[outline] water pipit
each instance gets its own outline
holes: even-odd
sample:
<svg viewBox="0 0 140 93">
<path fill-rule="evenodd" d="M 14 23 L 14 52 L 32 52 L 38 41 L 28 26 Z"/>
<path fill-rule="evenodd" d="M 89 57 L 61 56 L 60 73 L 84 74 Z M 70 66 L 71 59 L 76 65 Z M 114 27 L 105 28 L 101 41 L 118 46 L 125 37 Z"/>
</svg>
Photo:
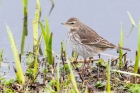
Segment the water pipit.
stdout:
<svg viewBox="0 0 140 93">
<path fill-rule="evenodd" d="M 92 29 L 84 24 L 79 20 L 78 19 L 73 17 L 74 18 L 70 18 L 66 23 L 62 23 L 62 24 L 67 26 L 68 30 L 68 42 L 70 43 L 71 47 L 74 51 L 80 55 L 85 59 L 89 57 L 92 57 L 100 53 L 109 49 L 121 49 L 129 51 L 131 51 L 131 50 L 127 48 L 119 47 L 111 43 L 99 35 Z"/>
</svg>

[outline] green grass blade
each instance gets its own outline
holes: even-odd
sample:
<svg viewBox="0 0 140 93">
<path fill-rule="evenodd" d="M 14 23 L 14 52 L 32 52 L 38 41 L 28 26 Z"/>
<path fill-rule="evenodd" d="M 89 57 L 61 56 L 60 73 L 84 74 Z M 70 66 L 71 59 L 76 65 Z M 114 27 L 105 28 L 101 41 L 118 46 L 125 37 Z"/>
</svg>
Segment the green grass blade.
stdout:
<svg viewBox="0 0 140 93">
<path fill-rule="evenodd" d="M 49 45 L 48 44 L 48 38 L 47 38 L 45 29 L 42 23 L 43 22 L 40 22 L 40 26 L 44 40 L 45 44 L 45 46 Z M 47 55 L 46 47 L 45 48 L 45 55 Z"/>
<path fill-rule="evenodd" d="M 37 44 L 37 48 L 35 54 L 34 69 L 34 77 L 35 79 L 37 74 L 38 68 L 38 57 L 39 49 L 42 39 L 42 34 L 39 39 Z"/>
<path fill-rule="evenodd" d="M 12 50 L 12 51 L 14 58 L 16 66 L 17 74 L 20 76 L 18 77 L 17 75 L 19 82 L 19 83 L 24 84 L 25 83 L 25 79 L 24 75 L 20 61 L 20 60 L 17 48 L 13 37 L 9 27 L 8 27 L 6 23 L 5 22 L 6 26 L 6 27 L 8 35 L 10 42 Z"/>
<path fill-rule="evenodd" d="M 28 31 L 27 27 L 28 23 L 27 21 L 28 19 L 27 20 L 28 14 L 28 0 L 22 0 L 22 4 L 23 8 L 24 17 L 23 30 L 25 35 L 27 36 L 28 35 Z"/>
<path fill-rule="evenodd" d="M 54 34 L 51 33 L 48 43 L 48 46 L 46 47 L 47 51 L 47 55 L 49 64 L 53 64 L 53 60 L 52 51 L 52 35 Z"/>
<path fill-rule="evenodd" d="M 138 30 L 138 55 L 140 61 L 140 21 L 139 19 Z"/>
<path fill-rule="evenodd" d="M 47 43 L 49 40 L 50 34 L 50 30 L 49 25 L 48 18 L 46 18 L 46 24 L 45 29 L 46 33 L 45 31 L 46 37 Z"/>
<path fill-rule="evenodd" d="M 66 56 L 66 42 L 65 44 L 64 40 L 63 39 L 61 43 L 61 47 L 60 51 L 62 55 L 64 52 L 64 56 Z"/>
<path fill-rule="evenodd" d="M 37 49 L 35 55 L 34 68 L 33 72 L 34 80 L 36 78 L 38 66 L 38 51 Z"/>
<path fill-rule="evenodd" d="M 38 27 L 40 19 L 41 13 L 41 11 L 40 0 L 37 0 L 35 12 L 35 17 L 33 21 L 33 51 L 35 52 L 37 48 L 36 48 L 38 37 Z"/>
<path fill-rule="evenodd" d="M 48 43 L 46 41 L 47 39 L 45 29 L 42 23 L 43 22 L 40 22 L 40 26 L 42 33 L 42 34 L 44 38 L 45 44 Z"/>
<path fill-rule="evenodd" d="M 53 55 L 52 50 L 52 32 L 50 35 L 49 22 L 48 24 L 48 20 L 46 17 L 46 27 L 45 29 L 40 21 L 40 25 L 44 39 L 45 43 L 45 52 L 47 55 L 49 64 L 53 64 L 53 57 L 52 53 Z"/>
<path fill-rule="evenodd" d="M 28 34 L 28 28 L 27 30 L 28 22 L 28 18 L 27 20 L 28 12 L 28 0 L 22 0 L 23 12 L 24 13 L 23 26 L 22 36 L 21 47 L 21 54 L 23 54 L 24 50 L 25 38 Z"/>
<path fill-rule="evenodd" d="M 45 30 L 46 42 L 45 53 L 47 56 L 47 50 L 46 52 L 48 44 L 50 36 L 50 30 L 49 26 L 48 17 L 46 17 L 46 19 L 45 24 L 46 22 L 45 26 Z"/>
<path fill-rule="evenodd" d="M 39 44 L 41 44 L 42 39 L 43 35 L 42 33 L 39 38 L 38 43 Z M 39 53 L 42 57 L 43 55 L 43 53 L 41 48 L 40 45 L 39 46 Z"/>
<path fill-rule="evenodd" d="M 74 74 L 72 69 L 71 64 L 67 56 L 67 62 L 69 67 L 71 80 L 74 88 L 76 92 L 76 93 L 80 93 L 77 87 L 77 85 Z"/>
<path fill-rule="evenodd" d="M 3 60 L 3 53 L 4 49 L 3 48 L 0 52 L 0 67 L 1 65 L 1 64 Z"/>
<path fill-rule="evenodd" d="M 135 60 L 134 73 L 137 73 L 140 60 L 140 21 L 139 19 L 138 30 L 138 51 L 137 49 Z"/>
<path fill-rule="evenodd" d="M 17 71 L 17 69 L 13 66 L 14 71 L 17 77 L 17 81 L 18 79 L 19 81 L 20 75 Z"/>
<path fill-rule="evenodd" d="M 54 7 L 54 1 L 52 0 L 50 0 L 52 4 L 52 6 L 49 12 L 49 17 Z"/>
<path fill-rule="evenodd" d="M 130 13 L 127 11 L 129 17 L 132 25 L 131 30 L 130 29 L 129 33 L 127 37 L 130 35 L 134 27 L 135 25 L 136 27 L 136 25 Z"/>
<path fill-rule="evenodd" d="M 107 68 L 107 93 L 110 93 L 110 88 L 111 90 L 110 83 L 110 63 L 111 61 L 109 59 L 107 66 L 106 70 Z"/>
<path fill-rule="evenodd" d="M 78 58 L 78 54 L 76 52 L 72 51 L 72 56 L 74 61 Z"/>
<path fill-rule="evenodd" d="M 123 47 L 124 45 L 124 27 L 122 23 L 121 24 L 121 33 L 120 42 L 120 46 Z"/>
<path fill-rule="evenodd" d="M 127 11 L 128 15 L 133 26 L 137 26 L 136 25 L 130 13 Z"/>
<path fill-rule="evenodd" d="M 124 46 L 124 28 L 122 22 L 121 25 L 121 33 L 119 46 L 122 47 Z M 123 60 L 122 62 L 123 54 L 123 50 L 121 48 L 119 51 L 119 67 L 122 68 L 123 66 Z"/>
<path fill-rule="evenodd" d="M 47 36 L 46 31 L 41 21 L 40 23 L 40 27 L 44 38 L 45 46 L 49 45 L 48 44 L 48 40 L 49 38 Z M 45 48 L 45 55 L 47 55 L 46 46 Z"/>
</svg>

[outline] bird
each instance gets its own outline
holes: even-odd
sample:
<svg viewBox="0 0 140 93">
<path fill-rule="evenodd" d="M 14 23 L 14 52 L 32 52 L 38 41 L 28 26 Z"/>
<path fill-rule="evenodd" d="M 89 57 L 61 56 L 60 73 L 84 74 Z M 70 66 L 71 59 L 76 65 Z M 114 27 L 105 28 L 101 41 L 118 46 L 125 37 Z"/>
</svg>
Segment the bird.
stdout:
<svg viewBox="0 0 140 93">
<path fill-rule="evenodd" d="M 117 46 L 111 43 L 102 37 L 94 30 L 83 23 L 77 18 L 75 17 L 73 17 L 69 19 L 68 20 L 66 23 L 60 23 L 63 25 L 67 26 L 68 30 L 68 34 L 67 32 L 68 37 L 68 41 L 73 51 L 74 51 L 78 54 L 80 55 L 85 59 L 89 57 L 89 58 L 99 54 L 102 52 L 107 51 L 105 50 L 116 49 L 121 49 L 129 51 L 132 51 L 128 48 L 124 48 L 124 47 Z"/>
</svg>

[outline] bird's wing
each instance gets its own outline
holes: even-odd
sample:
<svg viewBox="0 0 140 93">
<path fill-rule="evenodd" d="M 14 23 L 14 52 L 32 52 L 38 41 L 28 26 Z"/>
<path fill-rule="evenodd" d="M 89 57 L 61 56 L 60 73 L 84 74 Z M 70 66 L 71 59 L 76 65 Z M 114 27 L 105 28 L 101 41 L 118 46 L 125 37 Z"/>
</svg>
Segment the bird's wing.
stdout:
<svg viewBox="0 0 140 93">
<path fill-rule="evenodd" d="M 83 44 L 89 45 L 93 45 L 98 47 L 101 48 L 110 48 L 117 47 L 115 45 L 109 42 L 105 39 L 98 35 L 95 31 L 90 28 L 86 26 L 87 27 L 84 27 L 78 31 L 77 32 L 77 37 L 80 37 L 76 39 Z"/>
</svg>

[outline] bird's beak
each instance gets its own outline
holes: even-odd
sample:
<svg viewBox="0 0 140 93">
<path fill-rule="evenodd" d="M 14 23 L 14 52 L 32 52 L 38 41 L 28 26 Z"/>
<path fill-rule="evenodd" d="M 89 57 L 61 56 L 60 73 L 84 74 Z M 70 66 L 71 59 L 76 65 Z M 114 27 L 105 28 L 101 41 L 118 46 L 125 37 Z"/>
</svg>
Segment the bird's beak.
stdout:
<svg viewBox="0 0 140 93">
<path fill-rule="evenodd" d="M 61 23 L 62 25 L 66 25 L 66 23 Z"/>
</svg>

